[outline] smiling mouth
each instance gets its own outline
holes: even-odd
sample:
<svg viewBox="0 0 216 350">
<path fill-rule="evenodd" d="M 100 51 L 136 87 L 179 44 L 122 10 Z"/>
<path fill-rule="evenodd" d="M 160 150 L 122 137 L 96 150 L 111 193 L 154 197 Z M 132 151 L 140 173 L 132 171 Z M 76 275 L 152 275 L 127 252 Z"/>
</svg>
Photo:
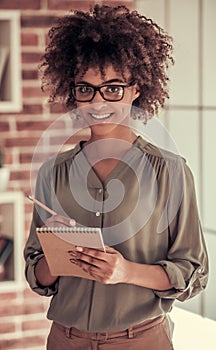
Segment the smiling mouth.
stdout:
<svg viewBox="0 0 216 350">
<path fill-rule="evenodd" d="M 98 120 L 102 120 L 110 118 L 114 113 L 99 114 L 89 113 L 89 114 L 93 119 Z"/>
</svg>

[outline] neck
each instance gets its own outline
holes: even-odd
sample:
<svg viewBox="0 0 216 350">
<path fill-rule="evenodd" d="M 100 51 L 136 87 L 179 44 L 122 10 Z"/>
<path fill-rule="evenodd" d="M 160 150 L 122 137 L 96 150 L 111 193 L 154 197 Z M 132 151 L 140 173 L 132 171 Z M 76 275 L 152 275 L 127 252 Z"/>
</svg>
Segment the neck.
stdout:
<svg viewBox="0 0 216 350">
<path fill-rule="evenodd" d="M 120 140 L 125 141 L 131 144 L 133 144 L 137 137 L 131 129 L 127 127 L 121 127 L 120 133 L 119 130 L 115 130 L 115 132 L 109 133 L 105 135 L 101 134 L 98 134 L 94 133 L 91 129 L 91 133 L 90 137 L 86 143 L 86 145 L 87 145 L 93 142 L 99 141 L 105 141 L 110 139 L 115 140 Z M 102 142 L 101 143 L 102 145 Z"/>
<path fill-rule="evenodd" d="M 108 137 L 100 137 L 97 135 L 92 135 L 88 141 L 84 143 L 84 148 L 86 155 L 91 162 L 94 163 L 102 159 L 122 159 L 125 153 L 130 149 L 132 144 L 133 144 L 137 137 L 131 130 L 128 134 L 120 135 L 118 133 L 118 138 L 113 135 Z"/>
</svg>

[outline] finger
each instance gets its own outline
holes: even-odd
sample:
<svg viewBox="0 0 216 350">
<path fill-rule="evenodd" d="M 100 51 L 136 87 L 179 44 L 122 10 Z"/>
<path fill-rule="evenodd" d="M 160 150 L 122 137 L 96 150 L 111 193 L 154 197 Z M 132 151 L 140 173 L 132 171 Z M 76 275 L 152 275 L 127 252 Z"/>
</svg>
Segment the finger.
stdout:
<svg viewBox="0 0 216 350">
<path fill-rule="evenodd" d="M 106 253 L 114 254 L 118 252 L 117 250 L 112 247 L 108 246 L 106 246 L 105 249 L 106 249 Z"/>
<path fill-rule="evenodd" d="M 111 255 L 115 254 L 119 254 L 118 251 L 117 251 L 113 248 L 107 247 L 109 248 L 105 251 L 101 249 L 86 248 L 82 247 L 76 246 L 75 250 L 78 254 L 78 252 L 81 254 L 90 256 L 100 260 L 107 261 L 108 261 L 111 256 Z"/>
<path fill-rule="evenodd" d="M 98 269 L 104 269 L 104 265 L 105 261 L 103 260 L 98 259 L 92 256 L 79 253 L 72 251 L 68 251 L 69 257 L 70 257 L 69 260 L 73 263 L 82 268 L 89 268 L 89 266 L 94 267 Z"/>
<path fill-rule="evenodd" d="M 106 254 L 107 253 L 114 254 L 118 252 L 117 250 L 111 247 L 107 246 L 106 245 L 105 250 L 102 248 L 88 248 L 84 247 L 76 246 L 76 250 L 81 252 L 85 252 L 87 254 L 91 254 L 91 251 L 95 251 L 104 253 Z"/>
<path fill-rule="evenodd" d="M 76 265 L 82 269 L 84 271 L 91 275 L 92 274 L 92 270 L 90 270 L 94 267 L 93 266 L 88 264 L 76 259 L 72 258 L 70 259 L 69 259 L 71 263 Z"/>
<path fill-rule="evenodd" d="M 76 265 L 82 269 L 87 272 L 91 272 L 90 273 L 94 270 L 91 269 L 98 269 L 100 268 L 96 265 L 94 265 L 90 263 L 87 261 L 82 260 L 78 259 L 71 258 L 70 260 L 71 262 L 72 263 Z"/>
<path fill-rule="evenodd" d="M 83 267 L 85 264 L 98 267 L 101 265 L 102 261 L 103 260 L 100 260 L 94 257 L 89 255 L 80 254 L 75 257 L 74 257 Z"/>
<path fill-rule="evenodd" d="M 75 247 L 76 251 L 81 252 L 85 254 L 97 256 L 102 256 L 106 254 L 107 253 L 113 254 L 117 252 L 118 251 L 111 247 L 106 247 L 106 252 L 104 249 L 100 248 L 89 248 L 85 247 L 77 246 Z"/>
<path fill-rule="evenodd" d="M 87 273 L 95 280 L 102 283 L 110 283 L 110 279 L 107 275 L 107 270 L 105 275 L 104 271 L 105 271 L 103 266 L 99 266 L 90 264 L 86 262 L 72 258 L 71 260 L 70 258 L 71 263 L 72 263 L 78 266 L 84 271 Z"/>
<path fill-rule="evenodd" d="M 104 255 L 107 254 L 102 251 L 97 249 L 83 248 L 81 249 L 76 249 L 75 251 L 77 258 L 78 259 L 90 262 L 94 261 L 94 264 L 98 265 L 100 261 L 101 262 L 105 262 L 108 258 L 108 255 Z"/>
<path fill-rule="evenodd" d="M 59 215 L 54 215 L 47 219 L 45 224 L 47 225 L 45 226 L 66 226 L 70 227 L 71 226 L 75 226 L 76 223 L 75 220 L 68 217 L 66 217 Z"/>
</svg>

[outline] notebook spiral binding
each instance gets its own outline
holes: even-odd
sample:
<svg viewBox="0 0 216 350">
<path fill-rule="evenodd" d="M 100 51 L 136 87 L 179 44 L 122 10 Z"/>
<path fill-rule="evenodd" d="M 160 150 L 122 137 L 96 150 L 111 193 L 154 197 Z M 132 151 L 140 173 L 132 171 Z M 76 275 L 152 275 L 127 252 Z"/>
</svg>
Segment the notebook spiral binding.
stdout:
<svg viewBox="0 0 216 350">
<path fill-rule="evenodd" d="M 91 227 L 39 227 L 41 228 L 36 228 L 36 231 L 39 232 L 51 232 L 62 233 L 66 232 L 79 233 L 96 233 L 100 230 L 99 228 Z"/>
</svg>

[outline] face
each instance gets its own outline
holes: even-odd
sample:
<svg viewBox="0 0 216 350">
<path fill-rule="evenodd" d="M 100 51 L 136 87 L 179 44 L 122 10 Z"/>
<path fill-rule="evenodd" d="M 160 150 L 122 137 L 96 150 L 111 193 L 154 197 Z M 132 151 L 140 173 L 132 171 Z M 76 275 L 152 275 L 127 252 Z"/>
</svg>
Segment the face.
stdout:
<svg viewBox="0 0 216 350">
<path fill-rule="evenodd" d="M 106 101 L 97 90 L 93 100 L 86 102 L 77 102 L 77 106 L 79 109 L 79 113 L 84 118 L 91 130 L 93 136 L 108 137 L 119 137 L 121 132 L 125 131 L 125 125 L 128 125 L 127 119 L 129 118 L 130 111 L 132 103 L 139 95 L 138 85 L 134 84 L 131 86 L 123 88 L 124 92 L 123 98 L 119 101 Z M 87 92 L 89 86 L 100 86 L 109 85 L 109 88 L 102 88 L 102 95 L 104 92 L 104 96 L 112 99 L 113 97 L 118 99 L 118 89 L 116 85 L 124 86 L 129 84 L 131 81 L 130 75 L 126 73 L 124 78 L 114 70 L 113 66 L 109 65 L 105 70 L 105 75 L 104 79 L 102 78 L 99 69 L 89 68 L 82 78 L 76 80 L 75 84 L 81 86 L 81 94 Z"/>
</svg>

